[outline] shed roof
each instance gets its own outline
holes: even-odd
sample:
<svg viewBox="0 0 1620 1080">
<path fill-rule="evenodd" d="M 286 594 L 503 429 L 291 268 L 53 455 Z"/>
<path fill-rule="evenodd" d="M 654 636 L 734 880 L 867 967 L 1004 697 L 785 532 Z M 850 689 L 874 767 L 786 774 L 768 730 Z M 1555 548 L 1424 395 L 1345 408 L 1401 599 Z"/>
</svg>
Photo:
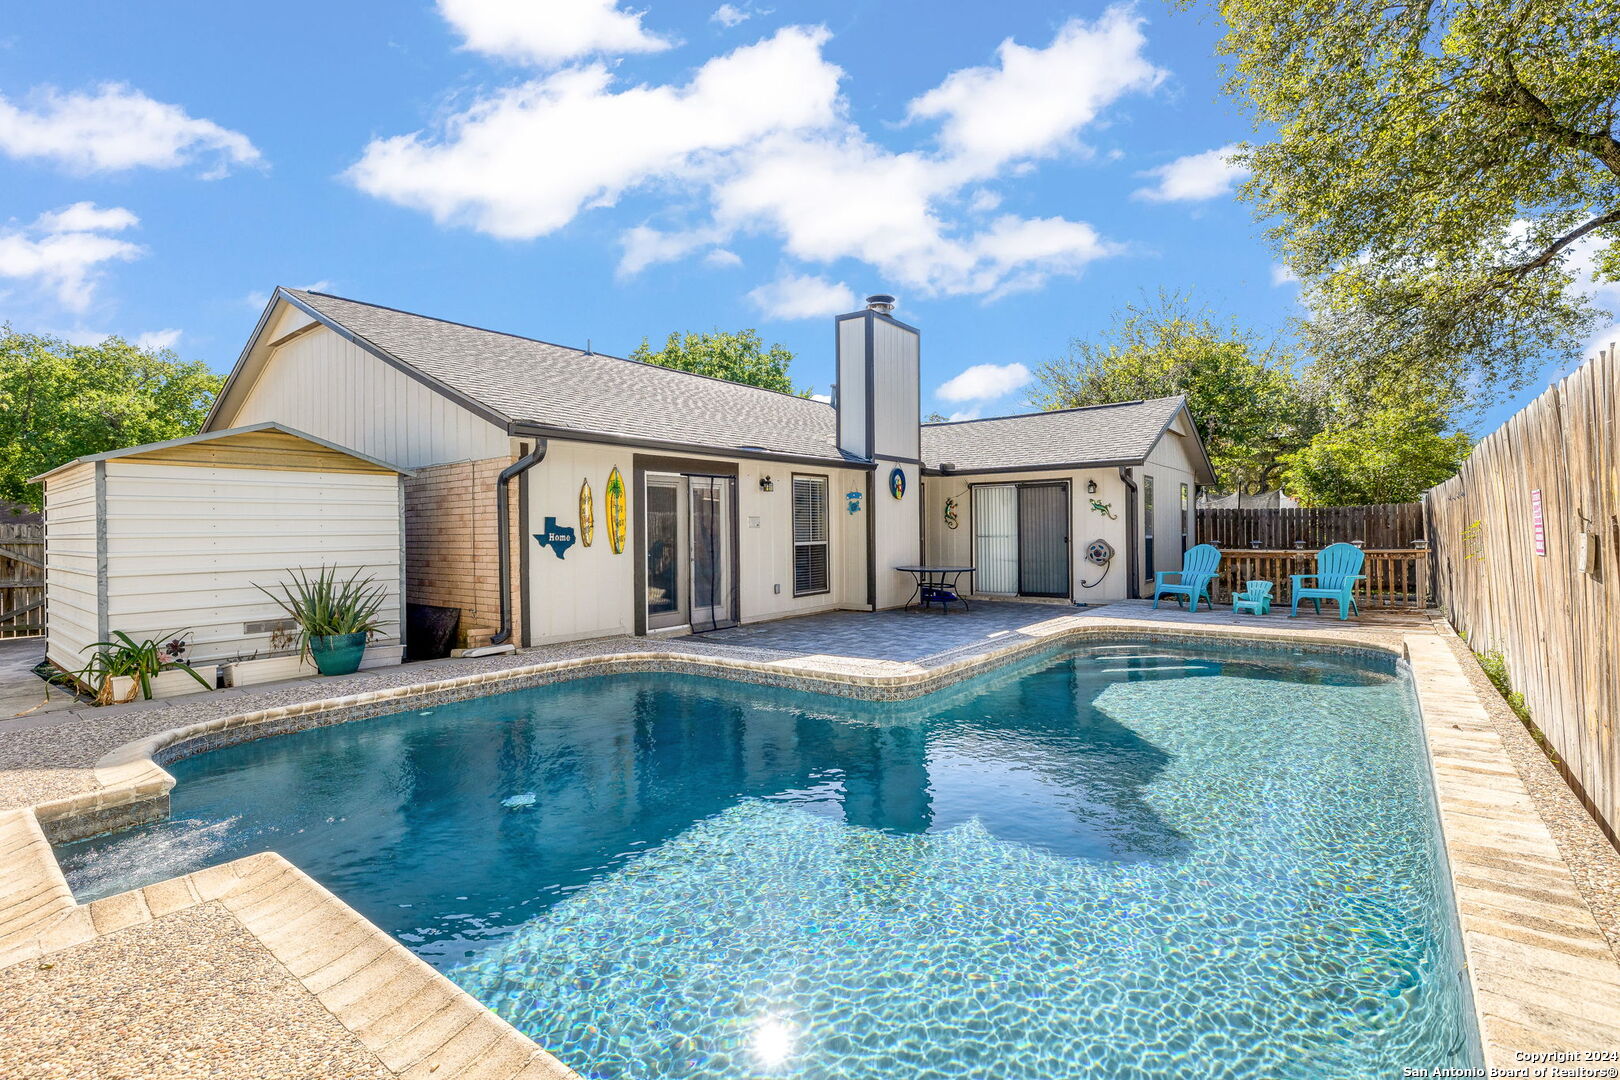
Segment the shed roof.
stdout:
<svg viewBox="0 0 1620 1080">
<path fill-rule="evenodd" d="M 147 459 L 155 463 L 232 468 L 262 468 L 275 470 L 392 472 L 411 476 L 413 472 L 276 422 L 261 423 L 81 456 L 30 479 L 38 483 L 62 471 L 81 464 L 117 459 Z M 353 465 L 334 464 L 334 457 L 348 459 Z"/>
<path fill-rule="evenodd" d="M 1141 464 L 1186 406 L 1185 396 L 1179 396 L 972 420 L 926 424 L 921 427 L 922 456 L 928 467 L 936 469 L 948 464 L 955 473 L 1048 469 L 1057 466 L 1091 467 Z M 1192 455 L 1195 467 L 1207 473 L 1199 479 L 1207 483 L 1214 479 L 1200 445 Z"/>
<path fill-rule="evenodd" d="M 855 460 L 837 449 L 835 410 L 824 402 L 318 293 L 288 289 L 281 292 L 327 323 L 337 323 L 363 346 L 369 346 L 490 410 L 504 423 L 562 432 L 581 432 L 723 450 L 749 450 L 838 462 Z"/>
</svg>

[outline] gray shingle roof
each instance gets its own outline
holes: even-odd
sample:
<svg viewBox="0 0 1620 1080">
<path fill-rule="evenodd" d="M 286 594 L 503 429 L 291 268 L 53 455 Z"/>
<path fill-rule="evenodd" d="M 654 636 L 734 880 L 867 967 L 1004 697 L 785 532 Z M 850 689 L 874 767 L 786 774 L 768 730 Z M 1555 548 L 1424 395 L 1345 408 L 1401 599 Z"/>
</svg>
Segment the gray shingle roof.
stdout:
<svg viewBox="0 0 1620 1080">
<path fill-rule="evenodd" d="M 711 448 L 757 448 L 786 455 L 846 461 L 837 447 L 834 409 L 825 403 L 381 307 L 319 293 L 285 289 L 288 294 L 407 365 L 510 420 L 570 430 Z"/>
<path fill-rule="evenodd" d="M 290 289 L 283 292 L 377 349 L 504 419 L 558 429 L 701 448 L 751 450 L 831 461 L 856 461 L 836 448 L 836 410 L 824 403 L 319 293 Z M 1067 410 L 921 426 L 922 458 L 928 468 L 949 462 L 959 472 L 1143 461 L 1185 399 L 1176 397 Z"/>
<path fill-rule="evenodd" d="M 956 472 L 1048 467 L 1056 464 L 1093 465 L 1144 461 L 1165 428 L 1184 404 L 1184 397 L 1175 397 L 950 423 L 926 424 L 921 429 L 922 457 L 931 469 L 948 462 Z"/>
</svg>

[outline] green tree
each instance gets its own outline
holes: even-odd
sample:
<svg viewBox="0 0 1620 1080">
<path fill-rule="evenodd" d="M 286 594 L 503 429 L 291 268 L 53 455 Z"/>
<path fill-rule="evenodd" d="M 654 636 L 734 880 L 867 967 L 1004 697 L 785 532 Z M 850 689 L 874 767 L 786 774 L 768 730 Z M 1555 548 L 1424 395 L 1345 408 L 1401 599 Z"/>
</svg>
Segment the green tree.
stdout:
<svg viewBox="0 0 1620 1080">
<path fill-rule="evenodd" d="M 1392 407 L 1378 409 L 1350 422 L 1335 423 L 1314 437 L 1306 447 L 1284 457 L 1284 488 L 1307 507 L 1415 501 L 1423 492 L 1456 474 L 1471 451 L 1472 441 L 1465 432 L 1445 433 L 1445 419 L 1431 409 Z"/>
<path fill-rule="evenodd" d="M 710 332 L 672 332 L 661 349 L 653 350 L 646 338 L 631 354 L 631 359 L 780 392 L 809 396 L 811 387 L 796 392 L 788 374 L 794 354 L 781 344 L 772 344 L 767 350 L 756 330 L 748 329 L 732 332 L 716 329 Z"/>
<path fill-rule="evenodd" d="M 95 346 L 77 346 L 52 337 L 16 332 L 7 324 L 0 327 L 0 498 L 40 506 L 42 488 L 27 479 L 81 455 L 194 434 L 199 428 L 223 381 L 200 362 L 184 362 L 170 350 L 144 350 L 114 336 Z"/>
<path fill-rule="evenodd" d="M 1291 356 L 1234 324 L 1223 324 L 1208 312 L 1192 308 L 1186 295 L 1164 294 L 1125 306 L 1098 341 L 1074 340 L 1066 357 L 1044 364 L 1037 371 L 1032 403 L 1047 410 L 1184 394 L 1222 489 L 1253 494 L 1276 486 L 1282 468 L 1280 456 L 1305 445 L 1323 424 L 1323 409 L 1310 381 L 1297 376 Z"/>
<path fill-rule="evenodd" d="M 1363 390 L 1399 397 L 1399 387 L 1417 385 L 1455 401 L 1521 385 L 1547 360 L 1573 355 L 1598 319 L 1574 277 L 1587 258 L 1603 281 L 1620 276 L 1620 141 L 1615 137 L 1620 95 L 1620 6 L 1612 0 L 1218 0 L 1232 93 L 1251 104 L 1254 122 L 1270 141 L 1243 148 L 1237 158 L 1254 172 L 1244 189 L 1289 267 L 1301 278 L 1312 317 L 1305 332 L 1309 350 Z"/>
</svg>

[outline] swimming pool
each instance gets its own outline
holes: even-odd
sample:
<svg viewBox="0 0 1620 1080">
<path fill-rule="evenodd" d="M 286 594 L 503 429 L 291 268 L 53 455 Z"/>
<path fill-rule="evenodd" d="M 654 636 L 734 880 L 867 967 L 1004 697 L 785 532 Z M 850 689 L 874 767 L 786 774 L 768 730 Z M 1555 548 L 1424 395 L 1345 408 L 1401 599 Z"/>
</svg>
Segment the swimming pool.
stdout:
<svg viewBox="0 0 1620 1080">
<path fill-rule="evenodd" d="M 252 742 L 175 763 L 171 820 L 58 849 L 70 883 L 83 901 L 266 849 L 280 852 L 586 1077 L 858 1077 L 1369 1077 L 1412 1065 L 1475 1065 L 1479 1058 L 1423 746 L 1409 687 L 1390 661 L 1116 641 L 1031 660 L 911 702 L 878 704 L 691 676 L 642 674 L 596 677 Z"/>
</svg>

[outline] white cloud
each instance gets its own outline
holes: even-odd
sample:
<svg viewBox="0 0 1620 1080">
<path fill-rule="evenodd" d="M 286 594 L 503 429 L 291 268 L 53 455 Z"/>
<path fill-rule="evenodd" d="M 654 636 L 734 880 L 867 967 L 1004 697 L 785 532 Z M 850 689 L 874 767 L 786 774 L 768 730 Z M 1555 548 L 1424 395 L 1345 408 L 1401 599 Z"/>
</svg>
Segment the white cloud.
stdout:
<svg viewBox="0 0 1620 1080">
<path fill-rule="evenodd" d="M 132 343 L 138 348 L 150 351 L 158 351 L 166 349 L 172 349 L 179 341 L 182 335 L 182 330 L 172 328 L 156 331 L 150 331 L 142 333 L 136 336 Z"/>
<path fill-rule="evenodd" d="M 744 7 L 739 7 L 730 3 L 724 3 L 711 14 L 710 21 L 719 23 L 728 28 L 734 27 L 751 18 L 756 13 Z"/>
<path fill-rule="evenodd" d="M 1120 5 L 1107 9 L 1093 24 L 1073 17 L 1060 28 L 1051 44 L 1043 49 L 1019 45 L 1009 37 L 997 48 L 997 65 L 956 70 L 937 87 L 909 103 L 910 118 L 941 120 L 940 140 L 945 149 L 965 166 L 990 170 L 1014 159 L 1044 157 L 1075 147 L 1075 135 L 1107 106 L 1126 93 L 1152 90 L 1167 76 L 1143 56 L 1142 19 L 1128 6 Z"/>
<path fill-rule="evenodd" d="M 83 202 L 42 214 L 30 225 L 0 232 L 0 277 L 30 282 L 54 294 L 55 299 L 63 308 L 80 313 L 89 307 L 102 264 L 136 258 L 145 253 L 140 246 L 109 234 L 138 225 L 138 217 L 123 208 L 100 209 L 90 202 Z"/>
<path fill-rule="evenodd" d="M 828 404 L 832 404 L 832 398 L 830 394 L 811 394 L 809 399 Z"/>
<path fill-rule="evenodd" d="M 948 415 L 947 420 L 950 422 L 958 422 L 979 419 L 982 413 L 982 409 L 976 407 L 970 409 L 955 411 Z"/>
<path fill-rule="evenodd" d="M 620 238 L 623 251 L 617 271 L 620 276 L 629 277 L 654 264 L 677 260 L 699 249 L 714 244 L 723 235 L 712 229 L 665 232 L 643 225 L 626 230 Z"/>
<path fill-rule="evenodd" d="M 1167 164 L 1138 174 L 1155 179 L 1157 183 L 1135 190 L 1133 197 L 1154 202 L 1203 201 L 1229 194 L 1237 183 L 1250 175 L 1250 170 L 1232 161 L 1231 157 L 1237 148 L 1235 143 L 1200 153 L 1181 157 Z"/>
<path fill-rule="evenodd" d="M 1271 266 L 1270 274 L 1271 284 L 1275 286 L 1281 286 L 1289 284 L 1297 284 L 1300 279 L 1288 266 L 1279 263 Z"/>
<path fill-rule="evenodd" d="M 441 223 L 465 225 L 505 239 L 533 239 L 561 228 L 591 209 L 612 206 L 630 191 L 657 193 L 691 224 L 669 232 L 638 225 L 622 235 L 621 275 L 728 246 L 737 235 L 771 235 L 794 262 L 827 264 L 853 256 L 875 267 L 889 286 L 931 294 L 994 296 L 1039 285 L 1053 274 L 1077 274 L 1088 262 L 1121 251 L 1082 221 L 1004 216 L 984 221 L 1000 201 L 985 183 L 1026 172 L 1034 160 L 1077 149 L 1079 130 L 1122 94 L 1153 89 L 1164 75 L 1144 59 L 1140 21 L 1125 8 L 1112 8 L 1093 23 L 1071 19 L 1045 49 L 1003 42 L 995 65 L 957 72 L 910 105 L 911 122 L 939 121 L 938 138 L 899 153 L 875 142 L 849 119 L 850 105 L 839 89 L 845 73 L 822 54 L 830 34 L 822 27 L 792 27 L 703 63 L 684 85 L 620 85 L 606 64 L 575 66 L 491 94 L 449 118 L 442 128 L 374 140 L 347 175 L 363 192 L 429 213 Z"/>
<path fill-rule="evenodd" d="M 601 64 L 569 69 L 500 92 L 452 118 L 441 136 L 414 134 L 373 141 L 348 175 L 362 191 L 431 213 L 440 222 L 466 223 L 494 236 L 528 240 L 556 230 L 587 208 L 612 205 L 626 189 L 647 181 L 686 178 L 706 171 L 716 155 L 735 151 L 775 132 L 817 127 L 832 121 L 839 70 L 821 59 L 822 29 L 789 28 L 766 40 L 706 62 L 685 86 L 637 86 L 615 92 L 611 72 Z"/>
<path fill-rule="evenodd" d="M 467 48 L 504 59 L 548 66 L 591 55 L 657 52 L 669 48 L 673 43 L 646 30 L 642 24 L 642 13 L 623 10 L 615 0 L 437 0 L 440 13 L 464 39 Z"/>
<path fill-rule="evenodd" d="M 257 165 L 263 157 L 246 136 L 205 119 L 194 118 L 178 105 L 161 103 L 128 86 L 108 82 L 91 93 L 77 92 L 65 94 L 47 86 L 31 93 L 30 107 L 18 106 L 0 95 L 0 151 L 17 158 L 48 160 L 79 173 L 113 172 L 142 167 L 168 169 L 199 162 L 206 164 L 205 177 L 223 176 L 231 165 Z"/>
<path fill-rule="evenodd" d="M 858 305 L 852 288 L 842 282 L 834 283 L 820 276 L 790 274 L 749 291 L 748 297 L 762 313 L 772 318 L 785 319 L 815 318 L 850 311 Z"/>
<path fill-rule="evenodd" d="M 1001 365 L 981 364 L 971 366 L 937 388 L 934 395 L 946 402 L 988 401 L 1007 396 L 1028 384 L 1032 378 L 1031 370 L 1022 363 L 1015 362 Z"/>
<path fill-rule="evenodd" d="M 744 260 L 733 251 L 723 248 L 715 248 L 707 253 L 704 258 L 704 262 L 711 266 L 719 268 L 728 268 L 742 265 Z"/>
</svg>

